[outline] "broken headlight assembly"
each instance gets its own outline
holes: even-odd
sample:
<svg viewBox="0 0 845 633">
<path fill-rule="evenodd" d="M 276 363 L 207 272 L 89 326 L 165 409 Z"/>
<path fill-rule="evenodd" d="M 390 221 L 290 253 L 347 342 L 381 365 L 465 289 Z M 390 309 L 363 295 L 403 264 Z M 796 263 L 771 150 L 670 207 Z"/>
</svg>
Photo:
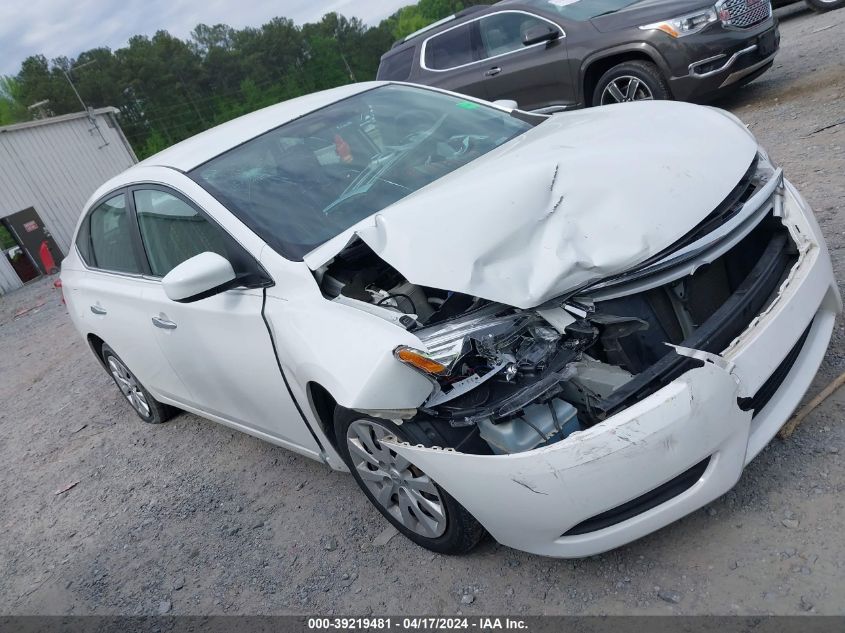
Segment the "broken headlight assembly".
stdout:
<svg viewBox="0 0 845 633">
<path fill-rule="evenodd" d="M 488 304 L 468 314 L 415 332 L 427 350 L 398 347 L 393 353 L 398 360 L 425 374 L 433 382 L 433 391 L 420 410 L 421 414 L 448 424 L 454 428 L 477 428 L 480 436 L 491 452 L 503 454 L 519 452 L 557 441 L 582 428 L 575 406 L 563 399 L 563 383 L 574 376 L 573 362 L 581 360 L 583 350 L 595 341 L 598 330 L 586 320 L 573 317 L 549 320 L 535 311 L 524 311 L 497 304 Z M 551 322 L 568 324 L 566 328 L 558 329 Z"/>
</svg>

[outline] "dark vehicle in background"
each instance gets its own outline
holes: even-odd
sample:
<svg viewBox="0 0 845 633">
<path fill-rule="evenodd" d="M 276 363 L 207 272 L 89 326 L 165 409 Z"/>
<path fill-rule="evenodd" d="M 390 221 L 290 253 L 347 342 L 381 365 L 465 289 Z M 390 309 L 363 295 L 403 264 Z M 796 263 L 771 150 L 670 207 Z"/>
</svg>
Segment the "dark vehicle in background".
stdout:
<svg viewBox="0 0 845 633">
<path fill-rule="evenodd" d="M 815 11 L 822 13 L 828 11 L 845 7 L 845 0 L 806 0 L 806 4 Z M 779 8 L 793 4 L 802 1 L 800 0 L 773 0 L 773 4 L 774 8 Z"/>
<path fill-rule="evenodd" d="M 781 39 L 769 0 L 720 0 L 715 3 L 704 0 L 505 0 L 494 5 L 473 6 L 408 36 L 382 56 L 377 79 L 408 81 L 447 89 L 490 100 L 516 100 L 521 109 L 547 112 L 645 99 L 703 100 L 758 77 L 771 67 Z"/>
</svg>

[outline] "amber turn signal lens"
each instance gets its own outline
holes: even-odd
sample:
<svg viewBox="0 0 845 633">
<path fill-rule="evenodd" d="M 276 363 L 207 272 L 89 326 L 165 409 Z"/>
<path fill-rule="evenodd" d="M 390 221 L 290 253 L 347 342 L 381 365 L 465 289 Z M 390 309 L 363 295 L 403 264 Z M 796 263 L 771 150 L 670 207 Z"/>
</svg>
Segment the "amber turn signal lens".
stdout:
<svg viewBox="0 0 845 633">
<path fill-rule="evenodd" d="M 394 352 L 395 357 L 402 362 L 407 364 L 426 373 L 434 375 L 441 375 L 447 371 L 447 367 L 440 363 L 428 357 L 422 352 L 406 347 L 398 347 Z"/>
<path fill-rule="evenodd" d="M 660 23 L 656 28 L 666 33 L 672 37 L 675 38 L 679 37 L 680 33 L 671 25 L 667 23 Z"/>
</svg>

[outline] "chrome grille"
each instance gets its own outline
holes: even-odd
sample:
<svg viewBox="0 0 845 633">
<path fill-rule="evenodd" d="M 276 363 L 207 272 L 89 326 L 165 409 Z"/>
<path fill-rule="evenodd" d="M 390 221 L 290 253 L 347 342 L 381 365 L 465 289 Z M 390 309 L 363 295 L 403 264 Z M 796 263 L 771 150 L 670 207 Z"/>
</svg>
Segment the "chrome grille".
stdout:
<svg viewBox="0 0 845 633">
<path fill-rule="evenodd" d="M 721 20 L 724 25 L 737 28 L 746 28 L 755 25 L 771 16 L 772 12 L 771 4 L 769 0 L 724 0 L 716 5 Z"/>
</svg>

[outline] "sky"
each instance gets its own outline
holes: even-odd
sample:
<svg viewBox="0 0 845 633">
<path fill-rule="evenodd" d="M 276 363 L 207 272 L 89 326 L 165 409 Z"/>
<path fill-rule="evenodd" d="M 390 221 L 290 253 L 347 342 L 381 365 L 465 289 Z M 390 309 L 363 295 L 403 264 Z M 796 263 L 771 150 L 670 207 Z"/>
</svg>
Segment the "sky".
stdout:
<svg viewBox="0 0 845 633">
<path fill-rule="evenodd" d="M 23 60 L 30 55 L 42 53 L 49 59 L 62 55 L 74 57 L 84 50 L 100 46 L 107 46 L 113 49 L 123 46 L 133 34 L 152 35 L 163 28 L 176 36 L 185 38 L 198 23 L 213 24 L 224 23 L 233 27 L 258 26 L 277 16 L 288 17 L 298 24 L 317 21 L 326 13 L 334 11 L 348 17 L 358 17 L 371 26 L 414 0 L 0 0 L 0 75 L 17 73 Z"/>
</svg>

